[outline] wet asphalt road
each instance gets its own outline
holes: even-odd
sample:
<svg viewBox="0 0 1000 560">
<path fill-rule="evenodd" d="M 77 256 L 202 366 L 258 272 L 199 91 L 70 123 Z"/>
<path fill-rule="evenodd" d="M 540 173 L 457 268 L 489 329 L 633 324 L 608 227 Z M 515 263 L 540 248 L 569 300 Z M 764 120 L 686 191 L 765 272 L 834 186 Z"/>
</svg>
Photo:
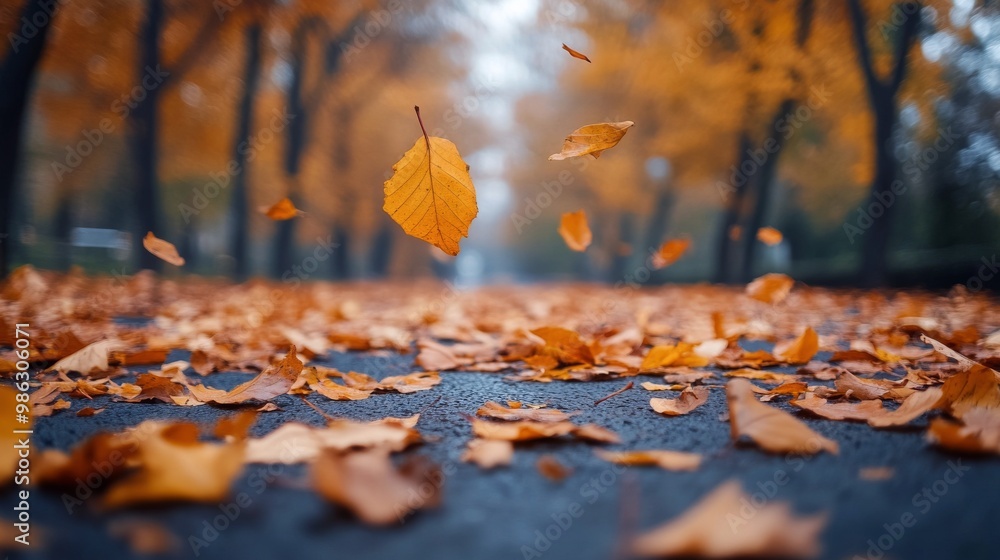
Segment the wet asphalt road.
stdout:
<svg viewBox="0 0 1000 560">
<path fill-rule="evenodd" d="M 825 511 L 829 521 L 822 535 L 823 559 L 877 558 L 998 559 L 996 529 L 1000 521 L 1000 458 L 959 457 L 932 449 L 924 440 L 925 419 L 908 429 L 876 431 L 863 424 L 805 418 L 812 429 L 840 443 L 841 455 L 823 454 L 806 459 L 770 455 L 730 443 L 728 423 L 719 420 L 726 408 L 722 387 L 713 389 L 709 402 L 686 417 L 665 418 L 647 406 L 651 393 L 637 387 L 595 406 L 593 401 L 626 384 L 623 380 L 582 383 L 515 383 L 503 381 L 503 374 L 444 373 L 442 383 L 432 390 L 408 395 L 379 394 L 362 401 L 333 402 L 314 394 L 308 399 L 330 415 L 366 420 L 424 412 L 417 427 L 431 441 L 406 452 L 426 455 L 444 466 L 443 504 L 388 528 L 368 528 L 304 487 L 308 480 L 305 467 L 250 466 L 233 491 L 234 501 L 227 506 L 209 505 L 180 505 L 107 513 L 96 511 L 94 499 L 68 513 L 59 493 L 32 491 L 31 516 L 35 541 L 30 553 L 7 551 L 8 558 L 134 558 L 126 542 L 109 534 L 108 524 L 121 519 L 150 519 L 161 523 L 178 537 L 178 549 L 162 558 L 402 559 L 407 558 L 510 560 L 527 558 L 566 559 L 614 558 L 628 533 L 649 528 L 679 514 L 723 481 L 737 477 L 754 498 L 788 501 L 803 515 Z M 598 423 L 619 433 L 623 442 L 608 449 L 667 449 L 702 452 L 707 458 L 697 472 L 677 473 L 651 468 L 615 467 L 593 456 L 593 445 L 571 441 L 519 445 L 512 466 L 489 471 L 459 461 L 471 430 L 463 414 L 471 414 L 487 400 L 545 402 L 558 409 L 583 411 L 574 421 Z M 100 397 L 90 404 L 73 398 L 73 409 L 36 422 L 35 448 L 68 448 L 97 430 L 121 430 L 149 418 L 186 419 L 210 424 L 232 410 L 208 406 L 188 408 L 159 404 L 127 404 Z M 379 378 L 411 371 L 413 355 L 332 354 L 325 362 L 341 369 L 362 371 Z M 294 396 L 275 398 L 282 411 L 262 414 L 252 431 L 257 437 L 292 419 L 320 425 L 324 419 Z M 534 463 L 546 452 L 554 455 L 574 473 L 559 483 L 540 476 Z M 893 466 L 896 474 L 887 481 L 859 480 L 859 468 Z M 0 518 L 11 519 L 15 496 L 10 486 L 0 493 Z M 213 374 L 213 386 L 228 387 L 247 379 L 246 374 Z M 74 411 L 86 405 L 108 407 L 103 414 L 87 418 L 76 417 Z M 899 522 L 906 513 L 912 515 L 913 527 L 905 528 Z M 176 351 L 170 360 L 186 357 Z"/>
</svg>

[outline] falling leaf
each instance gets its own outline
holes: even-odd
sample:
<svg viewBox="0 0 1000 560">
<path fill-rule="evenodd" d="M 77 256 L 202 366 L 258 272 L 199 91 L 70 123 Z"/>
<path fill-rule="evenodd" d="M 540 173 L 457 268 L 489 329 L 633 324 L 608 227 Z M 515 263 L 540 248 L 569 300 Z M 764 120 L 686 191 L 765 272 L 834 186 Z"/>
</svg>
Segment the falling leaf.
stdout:
<svg viewBox="0 0 1000 560">
<path fill-rule="evenodd" d="M 600 156 L 602 152 L 617 145 L 630 127 L 634 126 L 634 122 L 630 121 L 612 123 L 603 123 L 587 125 L 572 132 L 565 139 L 561 152 L 550 156 L 549 160 L 562 160 L 572 157 L 577 157 L 589 154 L 596 158 Z"/>
<path fill-rule="evenodd" d="M 939 403 L 943 394 L 942 389 L 935 387 L 931 387 L 923 391 L 915 392 L 905 399 L 897 409 L 876 417 L 868 419 L 868 424 L 874 427 L 883 427 L 898 426 L 906 424 L 932 409 Z M 878 401 L 865 401 L 869 403 Z"/>
<path fill-rule="evenodd" d="M 539 422 L 562 422 L 568 420 L 572 415 L 555 409 L 509 408 L 493 401 L 489 401 L 476 411 L 477 416 L 509 421 L 528 420 Z"/>
<path fill-rule="evenodd" d="M 785 343 L 776 345 L 773 352 L 776 357 L 789 364 L 805 364 L 809 362 L 819 349 L 819 341 L 817 333 L 810 327 L 806 327 L 802 334 L 796 339 Z"/>
<path fill-rule="evenodd" d="M 692 242 L 688 239 L 675 239 L 664 242 L 656 253 L 652 256 L 652 267 L 657 270 L 664 268 L 671 265 L 687 252 Z"/>
<path fill-rule="evenodd" d="M 407 234 L 430 243 L 453 257 L 459 253 L 459 242 L 462 237 L 467 237 L 470 224 L 478 213 L 475 190 L 467 165 L 462 159 L 456 146 L 447 139 L 428 136 L 420 117 L 419 108 L 415 108 L 423 134 L 393 167 L 393 176 L 384 183 L 384 203 L 383 210 L 399 224 Z"/>
<path fill-rule="evenodd" d="M 540 457 L 536 463 L 537 470 L 544 476 L 550 480 L 556 482 L 563 480 L 572 473 L 572 469 L 565 466 L 554 456 L 550 454 L 545 454 Z"/>
<path fill-rule="evenodd" d="M 585 251 L 592 241 L 592 233 L 587 222 L 585 211 L 581 209 L 576 212 L 563 213 L 558 231 L 569 248 L 574 251 L 581 252 Z"/>
<path fill-rule="evenodd" d="M 830 403 L 826 399 L 810 394 L 804 398 L 788 401 L 791 405 L 811 412 L 822 417 L 833 420 L 847 420 L 866 421 L 870 422 L 886 414 L 880 400 L 867 400 L 856 403 L 843 402 L 839 403 Z"/>
<path fill-rule="evenodd" d="M 722 484 L 680 516 L 634 539 L 632 543 L 632 551 L 639 556 L 648 557 L 687 556 L 709 558 L 752 557 L 813 557 L 820 553 L 819 536 L 825 524 L 825 514 L 801 518 L 793 516 L 789 503 L 770 501 L 753 510 L 753 514 L 746 517 L 740 513 L 751 498 L 744 493 L 739 482 L 734 480 Z"/>
<path fill-rule="evenodd" d="M 697 387 L 689 387 L 683 390 L 677 399 L 655 398 L 650 399 L 649 403 L 655 412 L 668 416 L 674 416 L 685 415 L 707 402 L 710 390 L 706 387 L 701 386 Z"/>
<path fill-rule="evenodd" d="M 298 216 L 300 212 L 289 198 L 286 196 L 270 207 L 262 207 L 261 210 L 266 216 L 272 220 L 277 221 L 289 220 Z"/>
<path fill-rule="evenodd" d="M 758 230 L 756 236 L 758 240 L 767 245 L 772 246 L 779 244 L 782 241 L 783 237 L 782 233 L 778 230 L 772 227 L 763 227 Z"/>
<path fill-rule="evenodd" d="M 113 508 L 142 503 L 153 503 L 173 501 L 220 502 L 228 495 L 230 485 L 241 472 L 243 464 L 243 448 L 241 444 L 213 444 L 198 441 L 198 430 L 196 425 L 180 423 L 167 425 L 138 440 L 135 461 L 139 466 L 137 471 L 111 486 L 104 496 L 103 502 L 106 507 Z"/>
<path fill-rule="evenodd" d="M 293 345 L 284 358 L 277 364 L 269 366 L 250 381 L 239 385 L 229 392 L 207 388 L 202 385 L 193 385 L 188 387 L 192 395 L 197 399 L 203 402 L 213 402 L 219 404 L 232 404 L 245 402 L 249 400 L 265 401 L 286 393 L 295 382 L 303 368 L 303 364 L 296 355 L 296 350 Z"/>
<path fill-rule="evenodd" d="M 564 43 L 562 45 L 562 49 L 565 50 L 573 57 L 590 63 L 591 61 L 587 56 L 569 47 Z"/>
<path fill-rule="evenodd" d="M 700 466 L 702 459 L 701 454 L 667 450 L 617 451 L 610 451 L 596 448 L 595 454 L 602 459 L 614 463 L 627 466 L 655 466 L 670 471 L 694 471 Z"/>
<path fill-rule="evenodd" d="M 185 260 L 179 255 L 175 246 L 167 241 L 157 238 L 152 232 L 148 232 L 143 239 L 143 246 L 151 253 L 162 260 L 170 264 L 177 266 L 184 266 Z"/>
<path fill-rule="evenodd" d="M 393 465 L 387 449 L 377 448 L 368 450 L 346 452 L 327 450 L 318 457 L 312 468 L 312 484 L 321 496 L 348 509 L 361 520 L 372 525 L 385 525 L 401 521 L 413 511 L 436 506 L 439 500 L 440 484 L 443 480 L 440 468 L 421 457 L 413 458 L 399 467 Z"/>
<path fill-rule="evenodd" d="M 467 448 L 462 457 L 462 462 L 472 462 L 484 469 L 489 469 L 497 467 L 510 465 L 513 458 L 514 448 L 512 442 L 503 440 L 491 440 L 475 438 L 469 441 Z"/>
<path fill-rule="evenodd" d="M 744 379 L 733 379 L 727 383 L 726 388 L 731 431 L 731 438 L 736 441 L 745 434 L 767 452 L 780 453 L 814 454 L 824 450 L 836 454 L 840 451 L 838 444 L 814 432 L 802 422 L 786 412 L 760 402 L 754 396 L 751 383 Z"/>
<path fill-rule="evenodd" d="M 758 278 L 747 285 L 746 290 L 747 295 L 754 299 L 766 303 L 774 304 L 779 303 L 787 297 L 791 290 L 794 284 L 794 280 L 786 275 L 778 273 L 769 273 Z"/>
</svg>

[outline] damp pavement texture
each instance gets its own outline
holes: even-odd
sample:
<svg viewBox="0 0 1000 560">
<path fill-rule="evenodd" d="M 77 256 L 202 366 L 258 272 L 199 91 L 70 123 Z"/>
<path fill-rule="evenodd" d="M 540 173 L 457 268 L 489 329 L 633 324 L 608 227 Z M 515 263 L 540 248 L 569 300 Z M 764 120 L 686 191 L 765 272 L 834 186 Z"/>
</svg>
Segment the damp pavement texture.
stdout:
<svg viewBox="0 0 1000 560">
<path fill-rule="evenodd" d="M 829 519 L 821 536 L 823 559 L 997 559 L 995 529 L 1000 519 L 1000 460 L 943 453 L 925 443 L 925 419 L 905 429 L 875 430 L 864 424 L 801 417 L 815 431 L 840 443 L 841 454 L 807 457 L 772 455 L 730 442 L 724 389 L 713 387 L 708 403 L 686 416 L 667 418 L 654 413 L 647 404 L 651 393 L 637 387 L 594 406 L 594 401 L 623 386 L 626 380 L 539 383 L 504 381 L 503 374 L 445 372 L 437 388 L 412 394 L 379 394 L 363 401 L 330 401 L 315 393 L 307 398 L 329 415 L 365 420 L 422 413 L 417 427 L 429 441 L 402 454 L 424 454 L 443 466 L 443 493 L 440 507 L 419 512 L 399 524 L 381 528 L 365 526 L 309 489 L 306 467 L 249 465 L 231 493 L 232 501 L 221 505 L 175 505 L 101 513 L 94 498 L 68 511 L 59 492 L 31 491 L 32 539 L 30 550 L 7 551 L 7 558 L 100 559 L 138 557 L 123 539 L 111 535 L 108 526 L 119 520 L 151 520 L 169 529 L 178 538 L 177 550 L 160 558 L 400 559 L 415 558 L 491 560 L 625 558 L 621 551 L 626 537 L 678 516 L 722 482 L 737 478 L 753 501 L 734 515 L 751 516 L 763 502 L 788 501 L 799 514 L 825 512 Z M 557 409 L 582 412 L 573 420 L 611 428 L 623 441 L 606 449 L 668 449 L 705 453 L 703 465 L 695 472 L 669 472 L 655 468 L 613 466 L 593 456 L 594 444 L 571 441 L 518 444 L 512 466 L 486 471 L 459 459 L 471 435 L 467 417 L 488 400 L 546 403 Z M 36 422 L 34 448 L 68 448 L 99 430 L 118 431 L 147 419 L 185 419 L 210 425 L 233 409 L 120 403 L 103 396 Z M 320 362 L 345 370 L 363 371 L 377 378 L 411 372 L 414 354 L 332 354 Z M 251 435 L 260 436 L 293 419 L 321 426 L 325 420 L 297 397 L 286 395 L 273 400 L 283 411 L 260 414 Z M 538 473 L 536 462 L 544 454 L 553 454 L 574 472 L 558 483 Z M 886 466 L 896 469 L 891 479 L 862 481 L 859 469 Z M 247 379 L 246 373 L 213 374 L 216 387 L 231 387 Z M 2 492 L 3 518 L 10 519 L 16 491 L 10 485 Z M 78 417 L 72 412 L 86 405 L 108 408 L 95 417 Z M 909 513 L 915 521 L 905 528 L 900 520 Z M 186 358 L 186 352 L 173 352 L 168 360 Z"/>
</svg>

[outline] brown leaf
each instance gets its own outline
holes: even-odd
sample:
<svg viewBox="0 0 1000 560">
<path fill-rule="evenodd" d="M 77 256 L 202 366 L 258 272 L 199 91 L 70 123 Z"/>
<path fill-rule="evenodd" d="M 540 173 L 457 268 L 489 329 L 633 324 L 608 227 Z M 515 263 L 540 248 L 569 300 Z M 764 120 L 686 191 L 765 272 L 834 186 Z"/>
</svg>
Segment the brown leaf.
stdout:
<svg viewBox="0 0 1000 560">
<path fill-rule="evenodd" d="M 789 401 L 789 404 L 808 411 L 825 418 L 833 420 L 841 420 L 872 421 L 886 414 L 880 400 L 865 400 L 859 403 L 830 403 L 825 399 L 809 394 L 803 398 Z"/>
<path fill-rule="evenodd" d="M 164 526 L 153 521 L 136 519 L 116 519 L 109 524 L 108 529 L 111 536 L 127 541 L 132 552 L 137 555 L 155 555 L 166 554 L 177 551 L 181 545 L 180 540 Z"/>
<path fill-rule="evenodd" d="M 461 459 L 464 462 L 472 462 L 484 469 L 488 469 L 497 467 L 510 465 L 513 458 L 514 448 L 512 442 L 503 440 L 494 440 L 480 439 L 476 438 L 469 441 L 468 446 Z"/>
<path fill-rule="evenodd" d="M 113 338 L 92 343 L 55 363 L 49 370 L 64 373 L 77 372 L 87 376 L 92 373 L 107 372 L 111 367 L 109 363 L 109 356 L 111 351 L 119 347 L 121 343 Z"/>
<path fill-rule="evenodd" d="M 941 388 L 943 393 L 939 407 L 949 411 L 953 416 L 961 418 L 966 411 L 975 408 L 1000 409 L 1000 387 L 997 382 L 996 372 L 989 368 L 975 363 L 970 369 L 954 375 L 946 380 Z"/>
<path fill-rule="evenodd" d="M 563 213 L 558 231 L 569 248 L 574 251 L 581 252 L 585 251 L 592 241 L 592 233 L 588 225 L 585 211 L 581 209 L 575 212 Z"/>
<path fill-rule="evenodd" d="M 416 372 L 411 374 L 402 376 L 392 376 L 384 378 L 376 387 L 376 391 L 395 392 L 406 394 L 430 389 L 437 385 L 441 382 L 440 375 L 436 372 Z"/>
<path fill-rule="evenodd" d="M 843 371 L 837 378 L 835 382 L 835 387 L 841 392 L 859 400 L 867 400 L 880 399 L 892 388 L 879 380 L 864 380 L 854 376 L 851 372 Z"/>
<path fill-rule="evenodd" d="M 554 358 L 564 365 L 587 364 L 593 364 L 595 360 L 590 347 L 582 341 L 576 332 L 558 327 L 541 327 L 530 332 L 542 339 L 545 343 L 541 353 Z"/>
<path fill-rule="evenodd" d="M 32 408 L 32 415 L 35 417 L 50 417 L 55 411 L 68 409 L 72 406 L 70 402 L 64 399 L 60 399 L 49 405 L 34 405 Z"/>
<path fill-rule="evenodd" d="M 248 432 L 257 420 L 258 412 L 254 410 L 243 410 L 221 418 L 216 423 L 213 432 L 214 436 L 220 439 L 241 441 L 247 438 Z"/>
<path fill-rule="evenodd" d="M 540 422 L 527 420 L 508 422 L 493 422 L 471 418 L 473 434 L 479 438 L 493 440 L 502 440 L 515 442 L 554 438 L 566 435 L 573 435 L 579 438 L 600 442 L 611 443 L 617 443 L 618 437 L 614 432 L 593 424 L 578 426 L 569 421 L 557 422 Z"/>
<path fill-rule="evenodd" d="M 311 470 L 313 486 L 321 496 L 348 509 L 362 521 L 372 525 L 386 525 L 401 521 L 415 510 L 436 506 L 439 500 L 440 484 L 444 480 L 439 467 L 422 458 L 412 459 L 398 468 L 393 465 L 387 449 L 376 448 L 370 450 L 346 452 L 327 450 L 318 457 Z"/>
<path fill-rule="evenodd" d="M 923 391 L 915 392 L 905 399 L 897 409 L 886 413 L 880 416 L 868 419 L 868 424 L 874 427 L 883 427 L 898 426 L 906 424 L 937 406 L 942 397 L 943 393 L 941 389 L 936 387 L 931 387 Z"/>
<path fill-rule="evenodd" d="M 612 392 L 605 396 L 600 398 L 595 401 L 594 406 L 596 406 L 603 402 L 620 394 L 621 394 L 630 389 L 634 386 L 634 381 L 630 381 L 621 388 Z"/>
<path fill-rule="evenodd" d="M 697 387 L 689 387 L 683 390 L 677 399 L 655 398 L 650 399 L 650 406 L 658 413 L 668 416 L 674 416 L 685 415 L 707 402 L 709 391 L 708 387 L 699 386 Z"/>
<path fill-rule="evenodd" d="M 272 220 L 277 221 L 289 220 L 298 216 L 300 212 L 289 198 L 285 197 L 280 200 L 270 207 L 263 207 L 259 210 Z"/>
<path fill-rule="evenodd" d="M 993 409 L 974 408 L 966 410 L 961 423 L 957 423 L 943 418 L 936 418 L 931 421 L 927 436 L 931 442 L 950 450 L 962 453 L 979 453 L 1000 454 L 1000 411 Z"/>
<path fill-rule="evenodd" d="M 590 63 L 591 61 L 587 56 L 569 47 L 564 43 L 562 45 L 562 49 L 565 50 L 573 57 Z"/>
<path fill-rule="evenodd" d="M 572 469 L 563 465 L 556 457 L 550 454 L 545 454 L 540 457 L 536 464 L 536 468 L 540 473 L 551 481 L 558 482 L 572 474 Z"/>
<path fill-rule="evenodd" d="M 728 382 L 726 388 L 732 440 L 736 441 L 745 434 L 764 450 L 775 453 L 815 454 L 823 450 L 836 454 L 840 451 L 838 444 L 814 432 L 803 423 L 788 413 L 759 402 L 754 396 L 751 383 L 744 379 L 735 379 Z"/>
<path fill-rule="evenodd" d="M 295 382 L 303 368 L 302 362 L 297 358 L 295 347 L 292 346 L 284 359 L 277 364 L 270 365 L 250 381 L 239 385 L 229 392 L 208 388 L 202 385 L 190 385 L 189 389 L 195 398 L 203 402 L 212 402 L 220 404 L 232 404 L 241 403 L 251 400 L 265 401 L 286 393 Z"/>
<path fill-rule="evenodd" d="M 155 256 L 168 263 L 177 266 L 184 266 L 185 260 L 179 255 L 175 246 L 167 241 L 157 238 L 152 232 L 148 232 L 143 239 L 143 246 L 151 253 Z"/>
<path fill-rule="evenodd" d="M 670 471 L 695 471 L 700 465 L 703 458 L 701 454 L 667 450 L 617 451 L 596 449 L 595 454 L 602 459 L 610 462 L 627 466 L 655 466 Z"/>
<path fill-rule="evenodd" d="M 710 558 L 751 557 L 813 557 L 820 553 L 819 536 L 825 524 L 825 514 L 800 518 L 794 516 L 788 503 L 771 501 L 754 510 L 749 519 L 739 513 L 751 499 L 743 492 L 739 481 L 732 480 L 719 486 L 680 516 L 634 539 L 631 547 L 635 554 L 646 557 L 691 556 Z"/>
<path fill-rule="evenodd" d="M 747 295 L 754 299 L 766 303 L 774 304 L 779 303 L 787 297 L 791 290 L 794 284 L 794 280 L 786 275 L 778 273 L 771 273 L 762 276 L 756 279 L 746 286 L 746 291 Z"/>
<path fill-rule="evenodd" d="M 576 130 L 566 137 L 560 153 L 549 156 L 548 160 L 562 160 L 572 157 L 591 155 L 596 159 L 606 150 L 616 146 L 630 127 L 635 126 L 633 121 L 623 121 L 612 123 L 603 123 L 587 125 Z"/>
<path fill-rule="evenodd" d="M 572 415 L 558 410 L 543 408 L 539 409 L 527 408 L 507 408 L 497 402 L 489 401 L 476 411 L 477 416 L 509 421 L 527 420 L 539 422 L 560 422 L 567 421 Z"/>
<path fill-rule="evenodd" d="M 295 422 L 288 422 L 264 436 L 247 440 L 246 453 L 246 463 L 273 463 L 292 464 L 311 461 L 324 449 L 344 451 L 352 449 L 382 447 L 395 451 L 400 451 L 423 440 L 420 434 L 414 427 L 419 417 L 417 415 L 406 419 L 388 418 L 371 422 L 361 422 L 339 419 L 324 427 L 315 427 Z"/>
<path fill-rule="evenodd" d="M 428 339 L 421 339 L 417 341 L 419 351 L 416 360 L 416 364 L 428 371 L 444 371 L 456 369 L 468 363 L 464 360 L 460 360 L 449 347 Z"/>
</svg>

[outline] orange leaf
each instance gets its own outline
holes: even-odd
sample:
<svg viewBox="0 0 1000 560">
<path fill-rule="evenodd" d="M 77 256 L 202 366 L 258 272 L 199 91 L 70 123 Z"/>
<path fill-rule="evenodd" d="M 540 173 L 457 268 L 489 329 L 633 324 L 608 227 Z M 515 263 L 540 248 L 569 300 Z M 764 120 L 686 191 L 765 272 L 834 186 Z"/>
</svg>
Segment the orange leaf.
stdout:
<svg viewBox="0 0 1000 560">
<path fill-rule="evenodd" d="M 634 126 L 634 122 L 629 121 L 613 123 L 603 123 L 587 125 L 572 132 L 565 139 L 561 152 L 552 155 L 547 159 L 556 161 L 591 154 L 596 160 L 602 152 L 617 145 L 630 127 Z"/>
<path fill-rule="evenodd" d="M 177 266 L 184 266 L 185 260 L 179 255 L 175 246 L 167 241 L 157 238 L 152 232 L 148 232 L 143 241 L 143 246 L 151 253 L 162 260 L 170 264 Z"/>
<path fill-rule="evenodd" d="M 690 248 L 691 242 L 689 239 L 675 239 L 664 242 L 659 249 L 653 256 L 652 261 L 653 268 L 658 270 L 671 265 L 675 262 Z"/>
<path fill-rule="evenodd" d="M 794 280 L 786 275 L 778 273 L 770 273 L 756 279 L 746 286 L 746 291 L 747 295 L 756 300 L 772 304 L 779 303 L 787 297 L 791 290 L 794 284 Z"/>
<path fill-rule="evenodd" d="M 505 466 L 510 464 L 513 458 L 514 448 L 512 442 L 503 440 L 495 440 L 479 439 L 477 438 L 470 441 L 466 450 L 463 454 L 461 458 L 463 462 L 472 462 L 476 464 L 481 468 L 488 469 L 500 466 Z"/>
<path fill-rule="evenodd" d="M 773 353 L 776 357 L 789 364 L 805 364 L 809 362 L 819 349 L 819 341 L 817 333 L 810 327 L 806 327 L 802 334 L 796 339 L 782 344 L 776 345 Z"/>
<path fill-rule="evenodd" d="M 251 380 L 236 387 L 229 392 L 208 388 L 202 385 L 193 385 L 189 386 L 192 396 L 203 402 L 213 402 L 219 404 L 234 404 L 254 400 L 266 401 L 280 395 L 286 394 L 295 382 L 303 368 L 303 363 L 296 357 L 296 348 L 292 346 L 284 359 L 277 364 L 269 366 Z"/>
<path fill-rule="evenodd" d="M 289 220 L 297 216 L 300 212 L 289 198 L 285 197 L 280 200 L 269 208 L 263 206 L 261 210 L 267 217 L 275 221 Z"/>
<path fill-rule="evenodd" d="M 778 230 L 772 227 L 762 227 L 757 232 L 756 238 L 763 243 L 770 246 L 776 245 L 782 241 L 783 237 L 782 233 Z"/>
<path fill-rule="evenodd" d="M 595 454 L 600 458 L 609 462 L 629 466 L 656 466 L 669 471 L 695 471 L 700 465 L 703 458 L 700 454 L 666 450 L 618 451 L 611 451 L 596 449 Z"/>
<path fill-rule="evenodd" d="M 525 408 L 508 408 L 498 403 L 489 401 L 477 410 L 476 414 L 479 416 L 508 421 L 527 420 L 542 422 L 560 422 L 568 420 L 571 415 L 558 410 L 542 408 L 541 409 Z"/>
<path fill-rule="evenodd" d="M 886 413 L 880 400 L 866 400 L 859 403 L 844 402 L 840 403 L 830 403 L 825 399 L 808 393 L 805 398 L 788 401 L 792 405 L 807 410 L 819 416 L 833 420 L 843 420 L 872 421 Z"/>
<path fill-rule="evenodd" d="M 814 432 L 802 422 L 786 412 L 759 402 L 754 396 L 751 383 L 744 379 L 735 379 L 728 382 L 726 388 L 731 428 L 731 437 L 735 441 L 745 434 L 767 452 L 813 454 L 825 450 L 835 454 L 839 452 L 839 444 Z"/>
<path fill-rule="evenodd" d="M 569 248 L 574 251 L 581 252 L 585 251 L 592 241 L 592 233 L 587 222 L 585 211 L 582 209 L 576 212 L 562 214 L 560 226 L 558 231 Z"/>
<path fill-rule="evenodd" d="M 556 457 L 550 454 L 545 454 L 540 457 L 536 463 L 536 467 L 541 474 L 550 480 L 557 482 L 563 480 L 572 473 L 572 469 L 565 466 L 556 459 Z"/>
<path fill-rule="evenodd" d="M 674 416 L 685 415 L 707 402 L 710 390 L 706 387 L 701 386 L 697 387 L 689 387 L 683 390 L 677 399 L 655 398 L 650 399 L 650 406 L 658 413 L 668 416 Z"/>
</svg>

